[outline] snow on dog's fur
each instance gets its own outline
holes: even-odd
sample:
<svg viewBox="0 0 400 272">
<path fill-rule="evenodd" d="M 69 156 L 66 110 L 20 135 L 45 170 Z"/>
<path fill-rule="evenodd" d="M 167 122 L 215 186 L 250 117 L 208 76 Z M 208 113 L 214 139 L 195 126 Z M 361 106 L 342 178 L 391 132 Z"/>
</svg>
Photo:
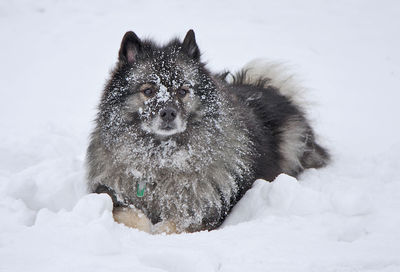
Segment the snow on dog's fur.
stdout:
<svg viewBox="0 0 400 272">
<path fill-rule="evenodd" d="M 132 32 L 126 33 L 121 44 L 118 62 L 105 88 L 101 101 L 95 129 L 92 135 L 87 157 L 89 187 L 91 191 L 110 194 L 114 203 L 114 217 L 119 222 L 154 233 L 163 232 L 174 233 L 216 229 L 221 224 L 233 206 L 250 187 L 255 179 L 262 178 L 271 181 L 281 172 L 296 176 L 306 168 L 324 166 L 328 160 L 328 153 L 315 142 L 314 134 L 294 94 L 298 88 L 269 66 L 251 65 L 235 75 L 229 84 L 222 77 L 212 74 L 200 60 L 200 52 L 191 29 L 182 42 L 176 39 L 164 46 L 160 46 L 149 40 L 142 41 Z"/>
<path fill-rule="evenodd" d="M 246 77 L 242 83 L 251 84 L 257 83 L 261 79 L 267 79 L 263 82 L 265 82 L 264 87 L 272 86 L 278 89 L 280 94 L 284 95 L 292 102 L 298 106 L 302 108 L 308 104 L 308 102 L 305 97 L 305 89 L 296 79 L 294 75 L 290 73 L 287 66 L 283 63 L 262 59 L 256 59 L 247 63 L 243 68 L 244 71 L 246 71 Z"/>
</svg>

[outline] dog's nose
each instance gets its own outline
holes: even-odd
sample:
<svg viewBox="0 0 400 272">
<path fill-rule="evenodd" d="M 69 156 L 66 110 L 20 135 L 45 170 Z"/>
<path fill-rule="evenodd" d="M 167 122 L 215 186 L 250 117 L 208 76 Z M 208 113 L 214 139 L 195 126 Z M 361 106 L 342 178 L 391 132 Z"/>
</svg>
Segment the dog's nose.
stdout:
<svg viewBox="0 0 400 272">
<path fill-rule="evenodd" d="M 160 111 L 160 116 L 162 120 L 168 122 L 173 121 L 176 117 L 177 116 L 177 112 L 174 108 L 168 107 Z"/>
</svg>

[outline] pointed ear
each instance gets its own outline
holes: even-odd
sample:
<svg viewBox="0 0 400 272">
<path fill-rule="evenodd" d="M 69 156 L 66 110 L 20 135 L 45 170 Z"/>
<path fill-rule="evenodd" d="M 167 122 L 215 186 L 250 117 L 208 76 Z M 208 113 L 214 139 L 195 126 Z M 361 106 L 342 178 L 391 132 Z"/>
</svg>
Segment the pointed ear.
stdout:
<svg viewBox="0 0 400 272">
<path fill-rule="evenodd" d="M 134 32 L 130 31 L 124 35 L 124 36 L 122 40 L 119 52 L 119 60 L 125 62 L 129 64 L 131 64 L 135 62 L 137 58 L 137 55 L 141 52 L 142 46 L 141 40 L 138 37 Z"/>
<path fill-rule="evenodd" d="M 200 51 L 198 47 L 195 39 L 195 35 L 193 30 L 191 28 L 187 33 L 182 44 L 182 50 L 190 56 L 188 57 L 190 57 L 196 60 L 199 60 L 200 56 Z"/>
</svg>

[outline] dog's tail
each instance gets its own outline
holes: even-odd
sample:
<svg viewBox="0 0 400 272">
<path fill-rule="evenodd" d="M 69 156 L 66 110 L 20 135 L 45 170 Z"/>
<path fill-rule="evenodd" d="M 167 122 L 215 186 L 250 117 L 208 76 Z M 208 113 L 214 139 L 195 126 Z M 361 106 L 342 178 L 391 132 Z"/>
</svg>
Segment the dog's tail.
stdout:
<svg viewBox="0 0 400 272">
<path fill-rule="evenodd" d="M 266 88 L 271 86 L 277 89 L 281 94 L 285 96 L 293 103 L 302 108 L 308 104 L 304 98 L 304 94 L 305 88 L 301 86 L 293 75 L 288 72 L 288 67 L 283 64 L 262 59 L 255 59 L 244 66 L 242 70 L 237 73 L 227 80 L 234 84 L 245 84 L 265 87 Z"/>
<path fill-rule="evenodd" d="M 246 64 L 242 70 L 235 74 L 231 78 L 227 78 L 228 83 L 235 84 L 244 84 L 267 88 L 272 87 L 292 102 L 300 111 L 300 115 L 293 118 L 289 118 L 284 125 L 281 134 L 281 142 L 279 148 L 283 157 L 281 164 L 282 169 L 284 172 L 295 176 L 305 168 L 318 168 L 324 166 L 329 162 L 330 158 L 329 152 L 316 142 L 315 135 L 309 123 L 306 113 L 306 109 L 309 104 L 305 98 L 305 89 L 294 76 L 289 73 L 287 67 L 281 63 L 272 62 L 260 59 L 256 59 Z"/>
</svg>

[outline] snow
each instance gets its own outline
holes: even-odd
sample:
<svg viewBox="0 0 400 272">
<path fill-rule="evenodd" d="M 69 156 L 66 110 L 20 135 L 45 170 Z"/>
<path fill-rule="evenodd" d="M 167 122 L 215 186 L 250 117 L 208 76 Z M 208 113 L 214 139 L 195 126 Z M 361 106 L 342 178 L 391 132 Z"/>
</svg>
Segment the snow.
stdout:
<svg viewBox="0 0 400 272">
<path fill-rule="evenodd" d="M 397 1 L 381 1 L 341 0 L 332 2 L 312 0 L 300 1 L 253 2 L 203 1 L 194 2 L 174 1 L 133 2 L 129 1 L 45 1 L 0 1 L 0 28 L 2 36 L 0 55 L 0 129 L 0 271 L 308 271 L 380 271 L 389 272 L 400 271 L 400 140 L 399 135 L 400 39 L 398 34 L 400 5 Z M 194 29 L 203 56 L 212 70 L 237 69 L 253 58 L 264 57 L 288 63 L 310 90 L 306 95 L 314 103 L 307 108 L 321 139 L 332 150 L 334 161 L 328 168 L 307 171 L 297 180 L 282 174 L 271 184 L 259 179 L 237 205 L 222 227 L 216 231 L 176 235 L 151 235 L 114 223 L 111 212 L 112 204 L 109 196 L 86 193 L 83 163 L 89 134 L 107 72 L 116 61 L 119 44 L 125 31 L 132 30 L 140 37 L 151 36 L 162 42 L 176 34 L 182 38 L 190 27 Z"/>
</svg>

